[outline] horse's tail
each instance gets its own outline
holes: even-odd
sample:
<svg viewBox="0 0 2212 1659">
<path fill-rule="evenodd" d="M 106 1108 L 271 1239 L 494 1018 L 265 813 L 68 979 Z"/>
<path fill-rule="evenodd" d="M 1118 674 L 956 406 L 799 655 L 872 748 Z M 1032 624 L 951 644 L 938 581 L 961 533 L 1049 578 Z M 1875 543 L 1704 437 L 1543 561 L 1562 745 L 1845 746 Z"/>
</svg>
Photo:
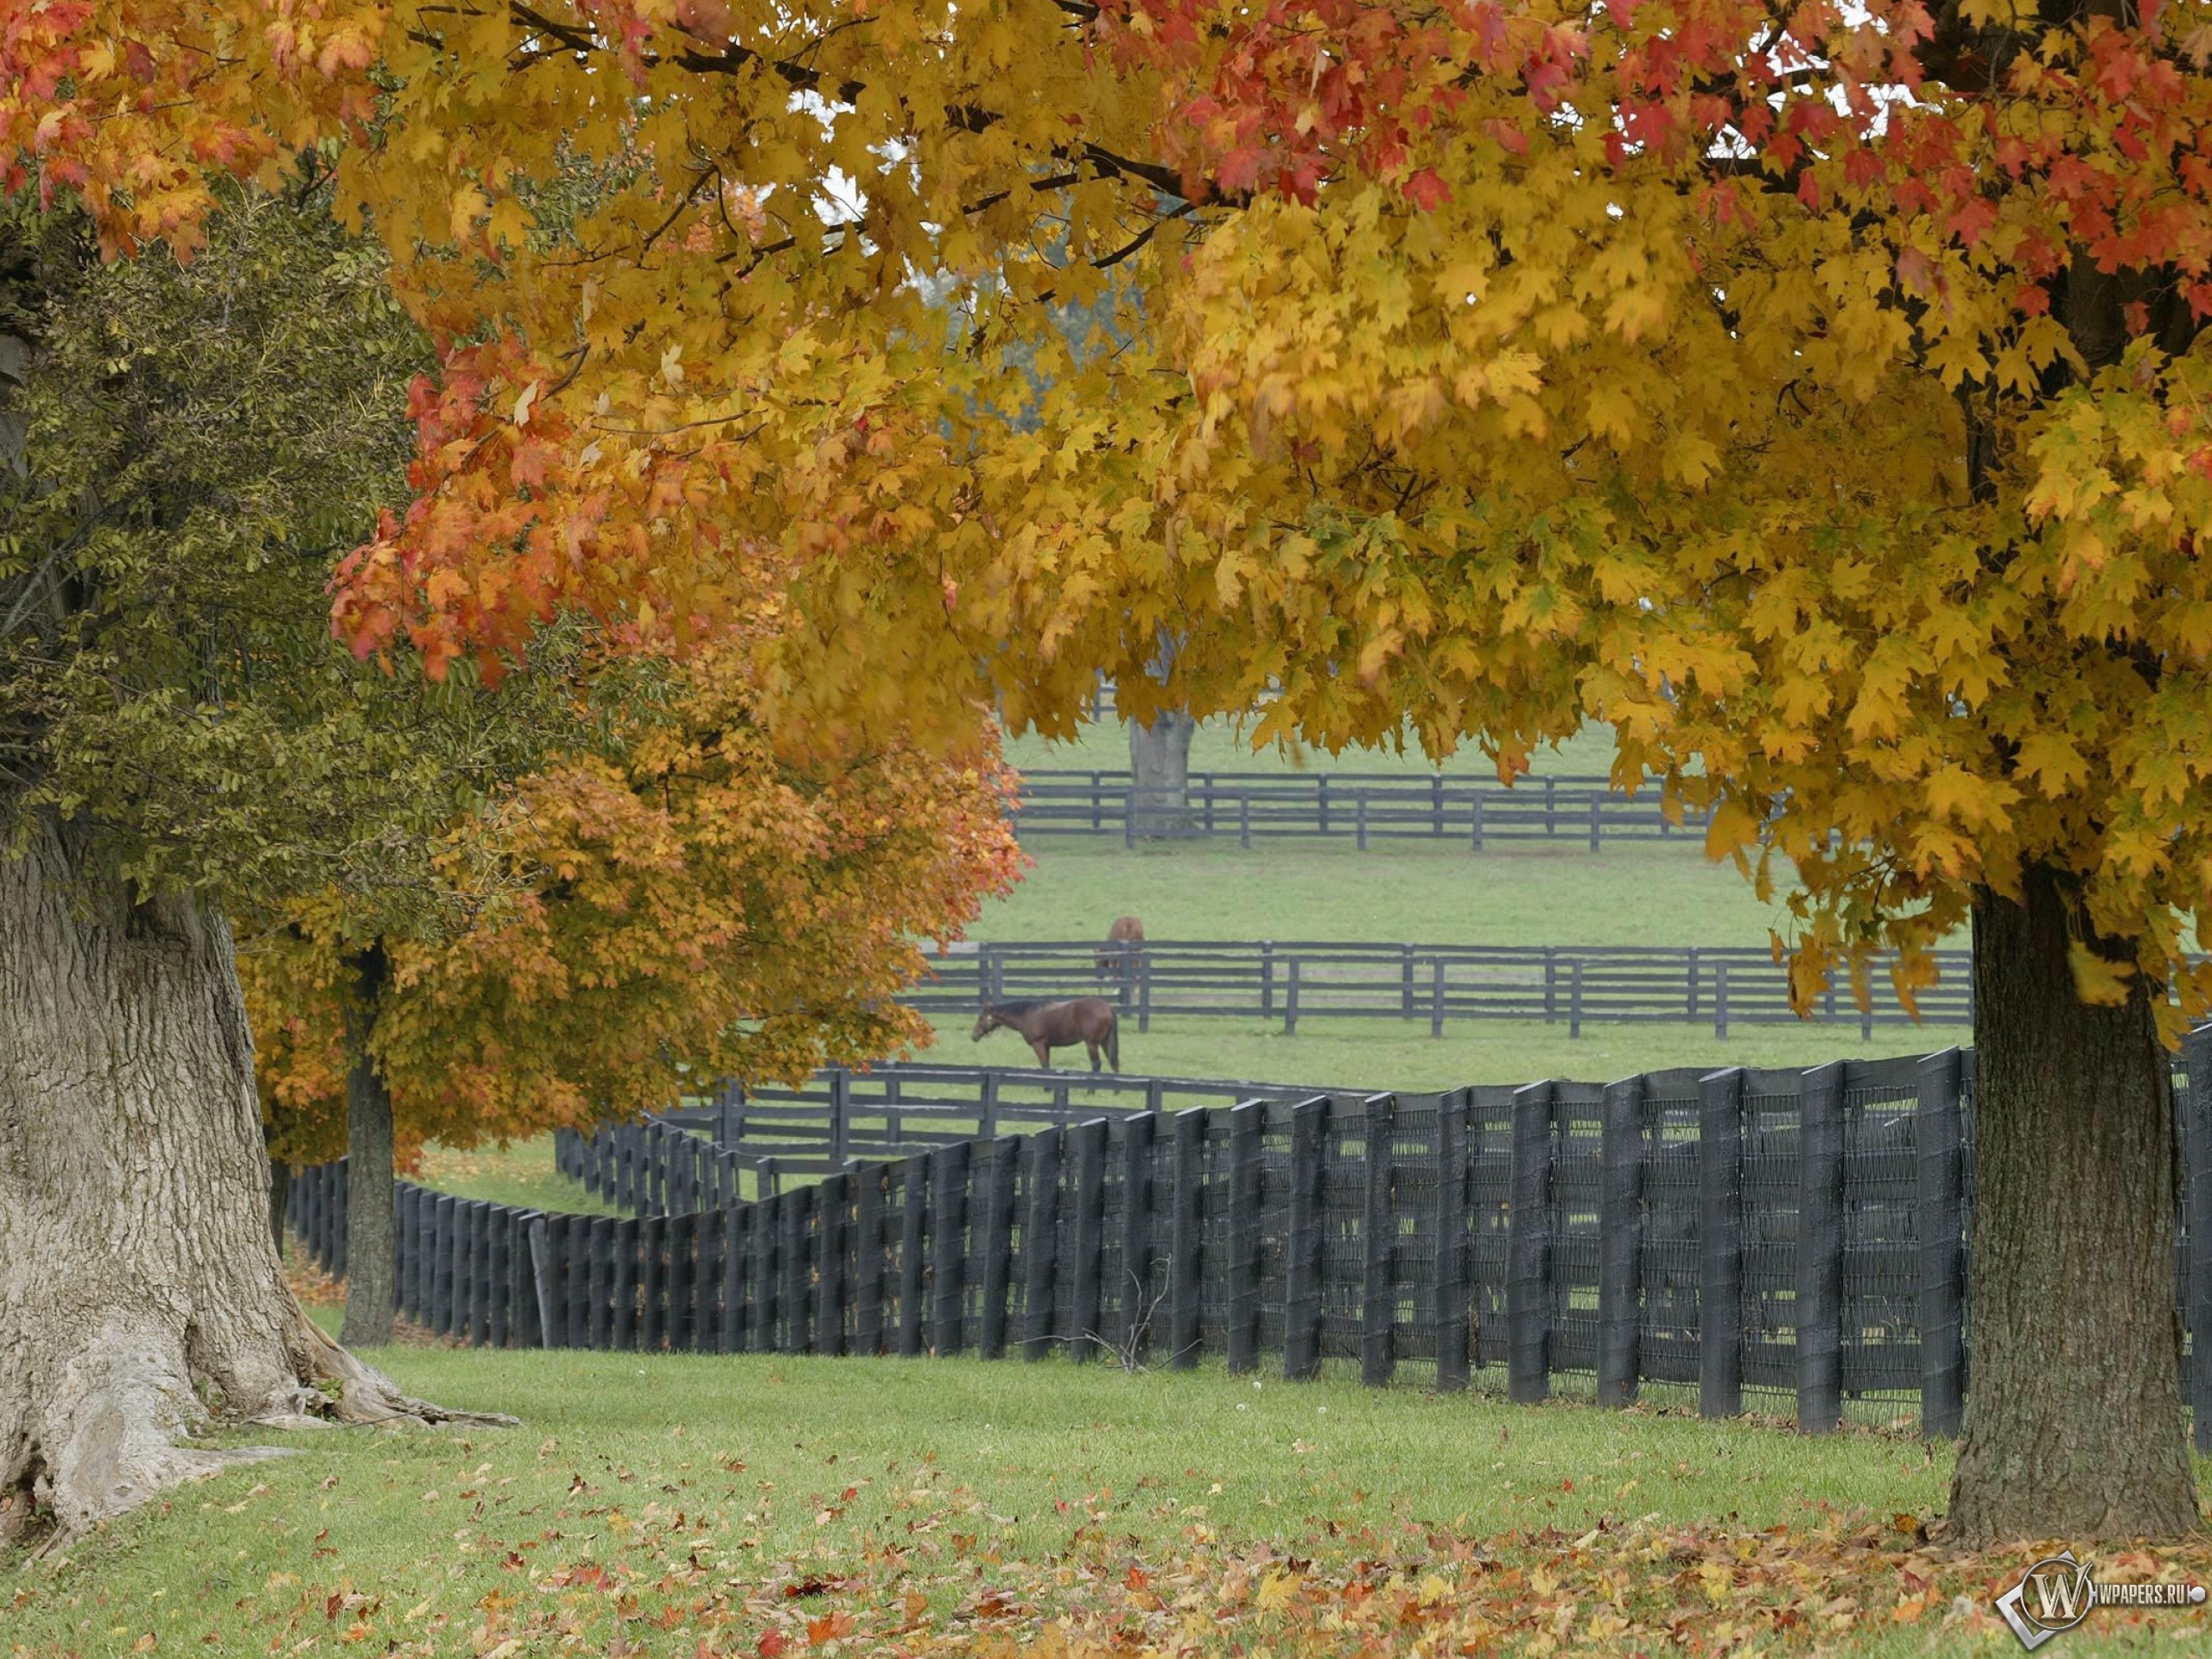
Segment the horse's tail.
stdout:
<svg viewBox="0 0 2212 1659">
<path fill-rule="evenodd" d="M 1109 1009 L 1105 1046 L 1106 1053 L 1110 1065 L 1116 1072 L 1119 1072 L 1118 1044 L 1118 1018 Z"/>
</svg>

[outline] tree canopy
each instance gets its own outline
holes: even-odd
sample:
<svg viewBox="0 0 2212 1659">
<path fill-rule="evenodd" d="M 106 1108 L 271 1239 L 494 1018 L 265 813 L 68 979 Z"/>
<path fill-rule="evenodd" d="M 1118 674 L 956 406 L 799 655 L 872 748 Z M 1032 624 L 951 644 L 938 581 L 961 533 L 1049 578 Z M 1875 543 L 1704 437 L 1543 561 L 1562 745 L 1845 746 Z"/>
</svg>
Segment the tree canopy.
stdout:
<svg viewBox="0 0 2212 1659">
<path fill-rule="evenodd" d="M 0 128 L 16 179 L 84 200 L 114 249 L 192 239 L 212 170 L 271 171 L 307 147 L 335 166 L 340 211 L 376 232 L 442 362 L 417 403 L 415 500 L 348 560 L 333 617 L 356 652 L 493 666 L 563 604 L 588 607 L 620 639 L 690 645 L 755 605 L 786 607 L 760 671 L 778 731 L 834 753 L 886 730 L 971 731 L 995 690 L 1009 722 L 1065 731 L 1097 667 L 1116 676 L 1129 714 L 1268 708 L 1261 728 L 1338 747 L 1412 730 L 1436 753 L 1472 737 L 1513 773 L 1535 744 L 1593 717 L 1619 729 L 1621 775 L 1715 804 L 1711 847 L 1796 885 L 1799 988 L 1889 943 L 1909 992 L 1935 936 L 1972 915 L 1988 1019 L 1976 1110 L 1977 1343 L 1961 1493 L 2004 1493 L 1967 1523 L 2158 1530 L 2196 1517 L 2170 1358 L 2171 1102 L 2154 1037 L 2205 1009 L 2212 980 L 2181 948 L 2212 896 L 2212 601 L 2197 544 L 2212 518 L 2212 409 L 2199 324 L 2212 303 L 2212 5 L 1729 0 L 1324 0 L 1296 6 L 1199 1 L 341 0 L 271 12 L 242 0 L 62 0 L 0 41 Z M 2020 1460 L 2093 1398 L 2143 1460 Z M 1056 322 L 1111 279 L 1145 326 L 1076 342 Z M 2132 1321 L 2049 1328 L 2082 1262 Z M 1164 684 L 1144 672 L 1164 632 L 1179 643 Z"/>
<path fill-rule="evenodd" d="M 956 723 L 993 682 L 1012 721 L 1064 728 L 1095 665 L 1137 679 L 1163 625 L 1190 639 L 1166 700 L 1206 711 L 1275 698 L 1269 727 L 1338 746 L 1413 728 L 1435 750 L 1477 735 L 1517 767 L 1529 745 L 1594 715 L 1622 728 L 1624 770 L 1726 795 L 1715 844 L 1784 850 L 1815 896 L 1805 982 L 1851 947 L 1923 944 L 1961 919 L 1966 891 L 2048 859 L 2079 874 L 2102 955 L 2082 954 L 2082 984 L 2111 995 L 2132 967 L 2166 976 L 2212 864 L 2199 717 L 2208 602 L 2192 553 L 2210 495 L 2195 324 L 2205 288 L 2208 77 L 2196 11 L 1657 3 L 1629 7 L 1328 5 L 1313 12 L 1157 3 L 760 7 L 719 0 L 421 8 L 356 1 L 265 21 L 256 8 L 52 7 L 10 47 L 16 171 L 92 202 L 114 245 L 190 235 L 209 162 L 263 168 L 300 143 L 334 144 L 342 211 L 366 215 L 444 361 L 418 403 L 417 501 L 350 564 L 337 620 L 359 651 L 411 642 L 428 664 L 518 645 L 556 603 L 579 601 L 641 636 L 686 635 L 766 591 L 789 593 L 807 624 L 776 693 L 829 726 L 920 707 Z M 1095 301 L 1111 270 L 1143 299 L 1148 327 L 1094 353 L 1052 327 L 1052 308 Z M 948 284 L 963 297 L 955 340 L 931 306 Z"/>
<path fill-rule="evenodd" d="M 368 1054 L 389 1092 L 403 1160 L 429 1139 L 455 1147 L 652 1111 L 723 1079 L 802 1081 L 818 1064 L 861 1065 L 928 1040 L 927 1022 L 897 1000 L 927 969 L 921 942 L 954 935 L 1014 879 L 1020 856 L 1005 811 L 1011 783 L 989 750 L 949 761 L 904 742 L 811 771 L 780 763 L 753 711 L 747 655 L 726 641 L 678 671 L 665 687 L 638 686 L 609 741 L 518 781 L 487 815 L 457 824 L 438 862 L 469 923 L 441 937 L 396 938 L 365 1033 Z M 342 894 L 304 902 L 243 945 L 240 969 L 255 1023 L 260 1083 L 281 1158 L 307 1163 L 340 1154 L 345 1144 L 348 1007 L 357 944 Z"/>
</svg>

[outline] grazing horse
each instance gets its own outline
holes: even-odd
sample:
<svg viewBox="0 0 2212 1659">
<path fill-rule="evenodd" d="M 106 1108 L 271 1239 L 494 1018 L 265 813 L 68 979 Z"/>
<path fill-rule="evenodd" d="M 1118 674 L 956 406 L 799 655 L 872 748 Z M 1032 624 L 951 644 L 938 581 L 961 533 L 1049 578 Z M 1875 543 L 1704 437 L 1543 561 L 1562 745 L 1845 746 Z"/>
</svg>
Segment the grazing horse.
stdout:
<svg viewBox="0 0 2212 1659">
<path fill-rule="evenodd" d="M 1123 916 L 1116 919 L 1109 929 L 1106 942 L 1096 953 L 1095 962 L 1097 979 L 1103 981 L 1118 969 L 1125 979 L 1132 970 L 1136 957 L 1140 955 L 1146 937 L 1142 921 L 1133 916 Z"/>
<path fill-rule="evenodd" d="M 1041 1068 L 1051 1069 L 1051 1049 L 1081 1043 L 1087 1047 L 1093 1071 L 1100 1070 L 1101 1051 L 1114 1071 L 1119 1071 L 1117 1023 L 1113 1008 L 1099 998 L 1072 999 L 1031 999 L 987 1003 L 974 1028 L 973 1039 L 979 1041 L 992 1030 L 1004 1027 L 1016 1032 L 1033 1047 Z"/>
</svg>

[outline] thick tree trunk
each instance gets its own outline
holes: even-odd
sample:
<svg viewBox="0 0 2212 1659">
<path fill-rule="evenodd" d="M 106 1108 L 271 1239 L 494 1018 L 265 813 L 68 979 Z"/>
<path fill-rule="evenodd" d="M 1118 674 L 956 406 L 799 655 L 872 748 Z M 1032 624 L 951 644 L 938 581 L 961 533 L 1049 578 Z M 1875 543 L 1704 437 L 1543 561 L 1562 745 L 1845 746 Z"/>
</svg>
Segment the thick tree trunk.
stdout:
<svg viewBox="0 0 2212 1659">
<path fill-rule="evenodd" d="M 2121 1007 L 2090 1007 L 2077 1000 L 2069 963 L 2070 907 L 2058 877 L 2042 868 L 2029 872 L 2020 904 L 1983 892 L 1974 905 L 1976 1081 L 1974 1105 L 1971 1358 L 1961 1445 L 1950 1501 L 1955 1536 L 1968 1544 L 2056 1537 L 2074 1542 L 2177 1535 L 2197 1525 L 2198 1508 L 2181 1399 L 2175 1297 L 2176 1141 L 2169 1057 L 2157 1038 L 2149 993 L 2141 988 Z"/>
<path fill-rule="evenodd" d="M 346 1312 L 340 1339 L 349 1347 L 381 1346 L 392 1340 L 396 1299 L 396 1221 L 393 1112 L 390 1094 L 371 1057 L 368 1040 L 386 976 L 385 956 L 379 944 L 359 954 L 354 962 L 356 980 L 346 1021 L 348 1127 L 346 1277 Z"/>
<path fill-rule="evenodd" d="M 1161 838 L 1187 834 L 1192 825 L 1187 804 L 1189 753 L 1196 722 L 1187 712 L 1170 711 L 1160 714 L 1149 724 L 1131 721 L 1128 725 L 1135 798 L 1131 804 L 1132 833 L 1138 838 Z"/>
<path fill-rule="evenodd" d="M 48 1524 L 67 1538 L 180 1482 L 269 1452 L 213 1452 L 179 1446 L 215 1420 L 280 1427 L 453 1415 L 413 1401 L 321 1334 L 289 1293 L 270 1231 L 269 1167 L 254 1086 L 251 1046 L 226 925 L 186 899 L 137 906 L 70 829 L 44 817 L 32 823 L 25 856 L 0 860 L 0 1543 Z"/>
<path fill-rule="evenodd" d="M 272 1159 L 270 1167 L 269 1185 L 269 1220 L 272 1241 L 281 1258 L 284 1247 L 289 1210 L 289 1184 L 293 1167 L 287 1162 Z"/>
</svg>

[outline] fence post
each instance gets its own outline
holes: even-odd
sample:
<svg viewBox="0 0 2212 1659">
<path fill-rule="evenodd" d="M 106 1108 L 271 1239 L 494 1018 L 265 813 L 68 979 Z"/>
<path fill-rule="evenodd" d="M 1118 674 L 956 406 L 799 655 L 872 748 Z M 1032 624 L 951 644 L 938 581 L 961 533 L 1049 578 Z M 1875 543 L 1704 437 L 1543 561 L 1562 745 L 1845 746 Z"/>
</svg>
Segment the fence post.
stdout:
<svg viewBox="0 0 2212 1659">
<path fill-rule="evenodd" d="M 1124 1116 L 1121 1268 L 1119 1337 L 1125 1356 L 1140 1361 L 1150 1346 L 1150 1325 L 1154 1306 L 1151 1294 L 1155 1258 L 1153 1225 L 1153 1155 L 1159 1120 L 1155 1113 L 1141 1112 Z"/>
<path fill-rule="evenodd" d="M 1442 775 L 1439 772 L 1431 774 L 1431 834 L 1440 840 L 1446 833 L 1444 813 L 1444 794 Z"/>
<path fill-rule="evenodd" d="M 535 1346 L 550 1349 L 560 1345 L 563 1332 L 560 1330 L 559 1306 L 552 1293 L 554 1277 L 553 1257 L 548 1218 L 543 1214 L 531 1215 L 526 1223 L 527 1256 L 531 1272 L 537 1320 Z"/>
<path fill-rule="evenodd" d="M 637 1285 L 640 1232 L 645 1218 L 626 1218 L 617 1223 L 611 1241 L 611 1342 L 615 1351 L 627 1352 L 637 1349 Z"/>
<path fill-rule="evenodd" d="M 1548 1081 L 1522 1087 L 1513 1094 L 1507 1317 L 1509 1351 L 1509 1396 L 1515 1403 L 1534 1403 L 1546 1399 L 1548 1390 L 1549 1265 L 1550 1248 L 1549 1209 L 1552 1185 L 1554 1085 Z"/>
<path fill-rule="evenodd" d="M 937 1357 L 957 1356 L 963 1348 L 968 1192 L 973 1142 L 956 1142 L 939 1149 L 935 1156 L 936 1189 L 933 1198 L 930 1243 L 932 1311 L 932 1348 Z"/>
<path fill-rule="evenodd" d="M 1919 1322 L 1922 1433 L 1927 1438 L 1955 1436 L 1962 1414 L 1964 1352 L 1962 1324 L 1963 1255 L 1961 1245 L 1961 1063 L 1955 1046 L 1926 1057 L 1920 1064 L 1915 1128 L 1918 1172 Z"/>
<path fill-rule="evenodd" d="M 1077 1172 L 1075 1255 L 1071 1302 L 1071 1357 L 1079 1362 L 1089 1360 L 1103 1344 L 1102 1322 L 1103 1290 L 1102 1277 L 1104 1222 L 1104 1174 L 1109 1124 L 1105 1118 L 1093 1118 L 1077 1127 L 1076 1168 Z"/>
<path fill-rule="evenodd" d="M 692 1351 L 707 1355 L 720 1352 L 720 1294 L 723 1279 L 722 1254 L 727 1242 L 721 1218 L 722 1206 L 718 1203 L 701 1211 L 694 1219 L 695 1262 L 690 1319 Z M 709 1165 L 719 1178 L 718 1163 Z"/>
<path fill-rule="evenodd" d="M 451 1245 L 455 1201 L 450 1195 L 438 1194 L 433 1200 L 430 1268 L 431 1275 L 428 1326 L 438 1335 L 450 1334 L 452 1325 L 453 1280 Z"/>
<path fill-rule="evenodd" d="M 1691 946 L 1687 949 L 1687 1003 L 1685 1012 L 1685 1019 L 1695 1019 L 1699 1012 L 1699 978 L 1700 956 L 1698 947 Z"/>
<path fill-rule="evenodd" d="M 1557 954 L 1556 947 L 1546 946 L 1544 958 L 1544 1020 L 1547 1024 L 1556 1023 Z"/>
<path fill-rule="evenodd" d="M 1266 1106 L 1259 1102 L 1244 1102 L 1230 1109 L 1230 1180 L 1225 1299 L 1227 1315 L 1226 1343 L 1229 1370 L 1237 1376 L 1257 1369 L 1261 1304 L 1260 1255 L 1262 1146 Z"/>
<path fill-rule="evenodd" d="M 1444 959 L 1440 956 L 1433 959 L 1431 993 L 1431 1038 L 1440 1039 L 1444 1033 L 1446 979 L 1446 966 Z"/>
<path fill-rule="evenodd" d="M 512 1311 L 516 1300 L 514 1294 L 516 1267 L 511 1255 L 513 1230 L 511 1212 L 501 1206 L 487 1212 L 489 1236 L 487 1242 L 487 1301 L 485 1337 L 491 1347 L 504 1348 L 509 1344 Z"/>
<path fill-rule="evenodd" d="M 698 1256 L 700 1253 L 699 1212 L 694 1211 L 669 1217 L 664 1234 L 668 1259 L 664 1281 L 666 1306 L 666 1333 L 669 1350 L 673 1352 L 694 1352 L 696 1344 L 695 1324 Z"/>
<path fill-rule="evenodd" d="M 1201 1332 L 1202 1213 L 1207 1109 L 1195 1106 L 1177 1114 L 1173 1120 L 1173 1177 L 1169 1262 L 1169 1367 L 1175 1370 L 1194 1370 L 1198 1361 Z"/>
<path fill-rule="evenodd" d="M 781 1299 L 779 1288 L 779 1260 L 784 1249 L 785 1199 L 779 1195 L 772 1200 L 762 1200 L 753 1207 L 752 1328 L 750 1332 L 753 1351 L 772 1354 L 779 1350 L 778 1328 Z"/>
<path fill-rule="evenodd" d="M 1583 1007 L 1584 963 L 1579 957 L 1570 964 L 1570 1004 L 1569 1019 L 1571 1039 L 1580 1039 Z"/>
<path fill-rule="evenodd" d="M 995 1070 L 984 1071 L 982 1081 L 978 1137 L 986 1140 L 995 1140 L 998 1135 L 1000 1077 Z"/>
<path fill-rule="evenodd" d="M 1410 944 L 1402 944 L 1400 947 L 1401 957 L 1401 1020 L 1411 1020 L 1414 1011 L 1414 968 L 1413 948 Z"/>
<path fill-rule="evenodd" d="M 747 1274 L 746 1245 L 758 1207 L 732 1203 L 721 1215 L 724 1239 L 722 1260 L 722 1300 L 718 1351 L 725 1355 L 745 1351 L 744 1294 Z"/>
<path fill-rule="evenodd" d="M 1465 1131 L 1471 1097 L 1465 1090 L 1454 1090 L 1439 1096 L 1436 1122 L 1436 1385 L 1440 1392 L 1464 1389 L 1469 1376 L 1469 1290 L 1465 1272 L 1465 1205 L 1469 1147 Z"/>
<path fill-rule="evenodd" d="M 885 1252 L 883 1247 L 884 1201 L 887 1168 L 882 1163 L 870 1163 L 856 1173 L 855 1256 L 855 1262 L 854 1350 L 863 1356 L 877 1356 L 884 1351 L 884 1300 Z"/>
<path fill-rule="evenodd" d="M 925 1153 L 907 1157 L 901 1166 L 902 1225 L 900 1262 L 899 1355 L 912 1358 L 925 1353 L 926 1325 L 923 1303 L 926 1268 L 925 1259 L 925 1226 L 935 1154 Z"/>
<path fill-rule="evenodd" d="M 1270 940 L 1261 944 L 1261 1018 L 1270 1021 L 1274 1016 L 1274 945 Z"/>
<path fill-rule="evenodd" d="M 842 1165 L 845 1161 L 849 1135 L 850 1072 L 842 1065 L 833 1068 L 830 1081 L 830 1156 L 833 1164 Z"/>
<path fill-rule="evenodd" d="M 1297 1026 L 1300 962 L 1297 957 L 1294 956 L 1288 961 L 1284 1029 L 1286 1036 L 1294 1035 Z"/>
<path fill-rule="evenodd" d="M 1240 791 L 1238 797 L 1240 828 L 1240 845 L 1248 851 L 1251 847 L 1250 799 L 1249 791 Z"/>
<path fill-rule="evenodd" d="M 1284 1365 L 1287 1380 L 1304 1380 L 1319 1374 L 1319 1338 L 1321 1319 L 1322 1213 L 1325 1137 L 1332 1103 L 1323 1096 L 1296 1103 L 1291 1110 L 1291 1140 L 1286 1253 Z"/>
<path fill-rule="evenodd" d="M 1148 1032 L 1152 995 L 1151 954 L 1140 950 L 1135 961 L 1138 993 L 1138 1020 L 1140 1033 Z"/>
<path fill-rule="evenodd" d="M 1065 1131 L 1060 1123 L 1051 1124 L 1027 1140 L 1032 1159 L 1029 1207 L 1023 1226 L 1023 1262 L 1025 1273 L 1024 1359 L 1039 1361 L 1050 1352 L 1054 1315 L 1058 1240 L 1058 1198 L 1062 1144 Z"/>
<path fill-rule="evenodd" d="M 672 1220 L 664 1211 L 640 1223 L 639 1262 L 640 1313 L 639 1351 L 648 1352 L 662 1351 L 667 1333 L 665 1297 L 667 1287 L 664 1262 Z"/>
<path fill-rule="evenodd" d="M 1707 1417 L 1733 1416 L 1741 1412 L 1742 1350 L 1740 1170 L 1743 1070 L 1731 1067 L 1700 1078 L 1700 1414 Z"/>
<path fill-rule="evenodd" d="M 834 1357 L 845 1352 L 843 1313 L 847 1304 L 845 1260 L 848 1205 L 851 1203 L 854 1175 L 847 1173 L 829 1175 L 816 1189 L 815 1267 L 814 1307 L 811 1351 L 817 1356 Z"/>
<path fill-rule="evenodd" d="M 1325 837 L 1330 832 L 1329 803 L 1330 775 L 1323 772 L 1317 778 L 1319 834 Z"/>
<path fill-rule="evenodd" d="M 816 1218 L 820 1189 L 803 1186 L 794 1189 L 782 1198 L 783 1234 L 780 1267 L 783 1280 L 779 1288 L 779 1321 L 783 1327 L 782 1352 L 797 1355 L 810 1351 L 812 1304 L 809 1280 L 813 1263 L 812 1231 L 810 1223 Z"/>
<path fill-rule="evenodd" d="M 614 1264 L 618 1231 L 626 1224 L 614 1217 L 595 1217 L 590 1229 L 587 1314 L 590 1348 L 606 1351 L 612 1344 Z"/>
<path fill-rule="evenodd" d="M 1017 1137 L 1003 1137 L 988 1141 L 989 1162 L 985 1195 L 982 1303 L 979 1322 L 978 1347 L 983 1359 L 1000 1359 L 1005 1356 L 1012 1275 L 1017 1163 L 1022 1144 Z"/>
<path fill-rule="evenodd" d="M 1604 1092 L 1601 1160 L 1602 1167 L 1597 1398 L 1600 1407 L 1624 1408 L 1637 1398 L 1640 1360 L 1643 1130 L 1645 1081 L 1640 1075 L 1607 1085 Z"/>
<path fill-rule="evenodd" d="M 1478 853 L 1484 851 L 1484 795 L 1478 789 L 1473 797 L 1471 813 L 1471 851 Z"/>
<path fill-rule="evenodd" d="M 1367 850 L 1368 835 L 1367 794 L 1363 791 L 1356 794 L 1356 849 L 1363 852 Z"/>
<path fill-rule="evenodd" d="M 1601 831 L 1600 813 L 1603 798 L 1601 794 L 1593 793 L 1590 800 L 1588 815 L 1589 849 L 1593 854 L 1601 851 Z"/>
<path fill-rule="evenodd" d="M 1548 840 L 1555 838 L 1557 834 L 1556 814 L 1556 779 L 1548 778 L 1543 780 L 1545 795 L 1545 834 Z"/>
<path fill-rule="evenodd" d="M 2188 1083 L 2183 1103 L 2183 1211 L 2186 1231 L 2186 1316 L 2190 1344 L 2188 1375 L 2196 1451 L 2212 1455 L 2212 1027 L 2199 1026 L 2187 1035 L 2183 1049 Z"/>
<path fill-rule="evenodd" d="M 1395 1096 L 1381 1093 L 1364 1102 L 1364 1183 L 1362 1219 L 1362 1382 L 1368 1386 L 1382 1387 L 1389 1382 L 1395 1365 L 1394 1341 L 1396 1300 L 1393 1273 L 1397 1222 L 1392 1202 L 1395 1175 Z"/>
<path fill-rule="evenodd" d="M 1714 1008 L 1714 1033 L 1716 1039 L 1725 1040 L 1728 1034 L 1728 963 L 1724 961 L 1715 963 Z"/>
<path fill-rule="evenodd" d="M 1840 1421 L 1844 1067 L 1840 1061 L 1809 1069 L 1802 1074 L 1800 1114 L 1800 1179 L 1796 1284 L 1797 1427 L 1803 1434 L 1833 1432 Z"/>
<path fill-rule="evenodd" d="M 1123 799 L 1124 813 L 1124 839 L 1125 848 L 1133 849 L 1135 845 L 1137 791 L 1132 789 L 1125 793 Z"/>
</svg>

